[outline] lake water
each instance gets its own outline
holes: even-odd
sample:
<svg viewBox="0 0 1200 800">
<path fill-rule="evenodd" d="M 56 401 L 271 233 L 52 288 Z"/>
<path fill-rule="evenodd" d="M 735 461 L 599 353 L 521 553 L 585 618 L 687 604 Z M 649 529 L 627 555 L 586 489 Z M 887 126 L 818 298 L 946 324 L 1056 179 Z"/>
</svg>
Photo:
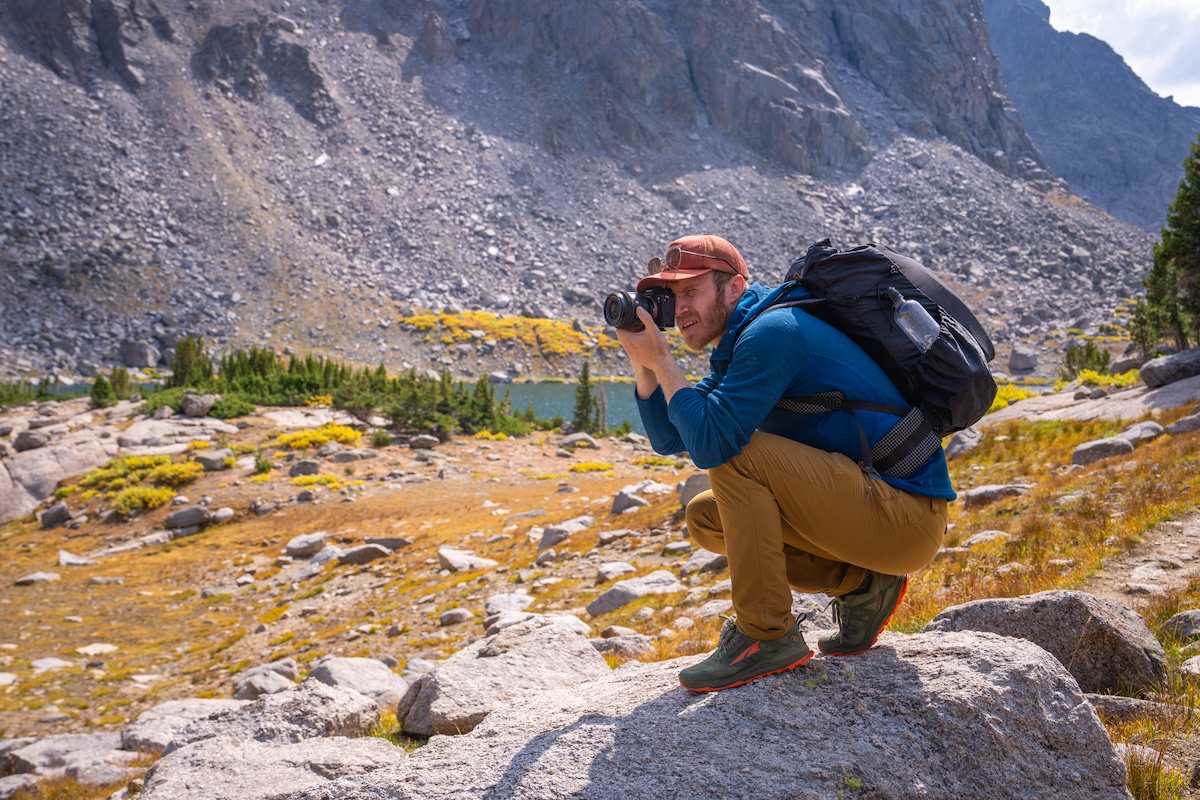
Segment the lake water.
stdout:
<svg viewBox="0 0 1200 800">
<path fill-rule="evenodd" d="M 569 421 L 573 417 L 577 383 L 518 383 L 514 384 L 497 384 L 492 387 L 498 403 L 508 392 L 514 412 L 521 413 L 532 403 L 538 418 L 551 418 L 557 415 Z M 645 434 L 634 398 L 634 385 L 630 383 L 612 383 L 591 381 L 593 397 L 602 392 L 607 404 L 606 423 L 610 428 L 619 425 L 626 419 L 630 422 L 634 431 Z"/>
</svg>

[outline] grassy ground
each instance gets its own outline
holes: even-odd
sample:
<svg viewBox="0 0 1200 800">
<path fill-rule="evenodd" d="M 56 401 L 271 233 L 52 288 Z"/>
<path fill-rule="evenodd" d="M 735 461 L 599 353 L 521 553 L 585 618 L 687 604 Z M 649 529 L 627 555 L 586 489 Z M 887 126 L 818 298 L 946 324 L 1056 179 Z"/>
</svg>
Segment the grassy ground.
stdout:
<svg viewBox="0 0 1200 800">
<path fill-rule="evenodd" d="M 560 458 L 554 438 L 543 435 L 505 442 L 461 439 L 443 448 L 447 458 L 436 464 L 417 463 L 408 449 L 380 448 L 378 460 L 324 467 L 341 488 L 321 488 L 320 504 L 291 505 L 261 518 L 244 511 L 253 498 L 295 496 L 283 464 L 257 483 L 253 467 L 207 475 L 180 491 L 239 509 L 238 519 L 197 535 L 79 568 L 53 567 L 58 548 L 81 554 L 159 528 L 170 508 L 155 509 L 124 523 L 91 522 L 75 530 L 41 531 L 28 519 L 0 527 L 0 604 L 8 624 L 0 639 L 0 669 L 20 676 L 0 697 L 0 736 L 118 729 L 154 703 L 178 697 L 229 697 L 234 674 L 256 663 L 294 656 L 303 666 L 323 654 L 441 658 L 460 648 L 479 626 L 440 627 L 439 614 L 458 605 L 480 612 L 487 595 L 524 588 L 538 597 L 534 610 L 580 610 L 599 589 L 593 580 L 598 531 L 620 527 L 633 533 L 601 551 L 604 560 L 631 560 L 642 570 L 680 567 L 682 558 L 662 556 L 663 544 L 679 537 L 682 522 L 674 492 L 655 498 L 649 506 L 615 520 L 607 515 L 613 493 L 636 480 L 651 478 L 672 485 L 694 470 L 608 440 L 595 452 Z M 979 531 L 1002 530 L 1007 538 L 940 558 L 916 575 L 892 629 L 912 632 L 948 606 L 981 598 L 1021 595 L 1054 588 L 1083 588 L 1106 559 L 1137 546 L 1157 523 L 1191 512 L 1200 502 L 1196 463 L 1200 433 L 1161 438 L 1124 457 L 1073 470 L 1068 467 L 1075 445 L 1116 433 L 1125 424 L 1009 422 L 990 428 L 975 451 L 951 464 L 956 489 L 1018 481 L 1032 486 L 1024 495 L 968 511 L 955 502 L 947 545 L 955 546 Z M 1194 797 L 1187 783 L 1196 725 L 1190 710 L 1165 719 L 1108 722 L 1114 740 L 1147 746 L 1129 761 L 1131 790 L 1138 799 Z M 291 536 L 319 530 L 347 546 L 371 536 L 404 535 L 414 542 L 390 558 L 363 567 L 337 566 L 308 581 L 294 583 L 277 557 Z M 1139 608 L 1168 651 L 1172 677 L 1155 695 L 1187 710 L 1195 707 L 1196 688 L 1177 671 L 1190 649 L 1162 633 L 1161 625 L 1176 609 L 1200 607 L 1200 585 L 1194 584 Z M 645 598 L 600 620 L 657 635 L 682 613 L 682 594 Z M 558 545 L 558 563 L 551 569 L 536 568 L 531 528 L 584 514 L 596 516 L 597 526 Z M 655 660 L 703 652 L 716 640 L 720 619 L 708 620 L 655 639 Z M 502 563 L 499 570 L 444 574 L 436 560 L 442 543 L 462 547 Z M 46 798 L 106 797 L 112 791 L 59 784 L 42 789 Z M 15 588 L 12 581 L 37 569 L 60 573 L 57 583 Z M 72 661 L 75 667 L 34 673 L 28 662 L 48 655 Z M 120 650 L 98 658 L 84 659 L 75 650 L 94 641 L 115 644 Z M 252 426 L 228 444 L 264 446 L 265 426 Z M 398 487 L 381 480 L 390 470 L 431 479 Z M 122 576 L 123 584 L 91 585 L 93 575 Z M 47 713 L 66 713 L 65 723 L 38 724 Z M 107 502 L 100 494 L 89 501 L 94 517 Z"/>
</svg>

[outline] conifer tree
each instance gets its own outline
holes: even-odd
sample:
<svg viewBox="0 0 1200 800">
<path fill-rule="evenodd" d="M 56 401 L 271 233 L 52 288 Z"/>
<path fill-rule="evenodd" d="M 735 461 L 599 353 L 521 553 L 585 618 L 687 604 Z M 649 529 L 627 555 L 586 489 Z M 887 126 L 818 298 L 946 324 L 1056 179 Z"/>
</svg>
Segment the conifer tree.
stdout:
<svg viewBox="0 0 1200 800">
<path fill-rule="evenodd" d="M 1152 268 L 1143 283 L 1146 290 L 1146 300 L 1136 308 L 1133 324 L 1136 342 L 1146 350 L 1146 342 L 1156 342 L 1162 336 L 1171 336 L 1179 349 L 1187 349 L 1190 342 L 1200 329 L 1200 135 L 1191 146 L 1191 152 L 1183 161 L 1184 173 L 1175 198 L 1169 207 L 1160 242 L 1154 246 Z"/>
<path fill-rule="evenodd" d="M 590 370 L 589 361 L 584 360 L 578 384 L 576 389 L 572 423 L 575 430 L 582 432 L 590 432 L 594 430 L 595 420 L 596 402 L 591 389 L 590 380 Z"/>
</svg>

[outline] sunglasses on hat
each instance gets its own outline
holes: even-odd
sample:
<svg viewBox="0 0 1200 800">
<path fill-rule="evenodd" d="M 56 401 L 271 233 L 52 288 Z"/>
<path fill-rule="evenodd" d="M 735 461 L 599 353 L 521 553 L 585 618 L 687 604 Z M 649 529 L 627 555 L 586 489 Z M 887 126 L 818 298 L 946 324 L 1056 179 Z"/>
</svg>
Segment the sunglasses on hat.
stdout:
<svg viewBox="0 0 1200 800">
<path fill-rule="evenodd" d="M 719 260 L 730 268 L 727 270 L 717 267 L 712 268 L 738 274 L 738 270 L 731 262 L 719 256 L 706 254 L 683 249 L 677 246 L 673 246 L 667 250 L 665 257 L 652 257 L 647 266 L 647 275 L 657 275 L 664 270 L 674 270 L 678 268 L 684 254 L 692 255 L 705 259 Z"/>
</svg>

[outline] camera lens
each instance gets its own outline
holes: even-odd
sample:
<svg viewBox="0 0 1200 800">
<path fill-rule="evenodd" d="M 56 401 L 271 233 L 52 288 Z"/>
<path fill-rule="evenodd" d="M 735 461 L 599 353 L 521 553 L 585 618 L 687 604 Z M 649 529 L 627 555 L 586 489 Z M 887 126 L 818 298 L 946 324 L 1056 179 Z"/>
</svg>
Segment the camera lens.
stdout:
<svg viewBox="0 0 1200 800">
<path fill-rule="evenodd" d="M 643 330 L 644 326 L 637 316 L 636 309 L 640 305 L 653 313 L 650 302 L 644 296 L 626 292 L 619 292 L 608 295 L 604 303 L 604 315 L 607 323 L 617 328 L 627 329 L 637 331 Z"/>
</svg>

